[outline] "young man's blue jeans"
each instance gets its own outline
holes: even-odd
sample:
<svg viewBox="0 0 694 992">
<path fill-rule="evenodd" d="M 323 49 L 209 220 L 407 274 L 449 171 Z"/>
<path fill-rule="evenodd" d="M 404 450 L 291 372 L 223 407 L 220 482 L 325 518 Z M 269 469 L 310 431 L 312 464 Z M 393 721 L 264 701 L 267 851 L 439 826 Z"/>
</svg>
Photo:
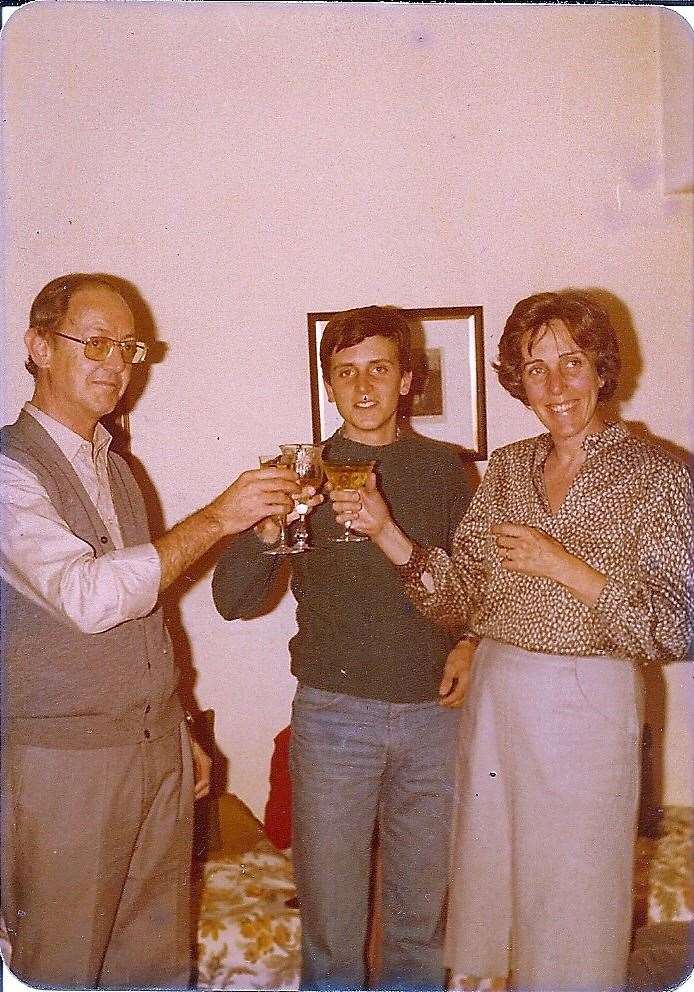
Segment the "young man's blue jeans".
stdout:
<svg viewBox="0 0 694 992">
<path fill-rule="evenodd" d="M 445 916 L 458 711 L 441 707 L 437 702 L 395 704 L 322 691 L 300 684 L 294 699 L 290 756 L 293 790 L 293 856 L 302 923 L 302 989 L 365 989 L 365 957 L 371 860 L 374 825 L 378 821 L 383 883 L 383 968 L 377 987 L 383 989 L 440 990 L 444 988 L 442 949 Z"/>
</svg>

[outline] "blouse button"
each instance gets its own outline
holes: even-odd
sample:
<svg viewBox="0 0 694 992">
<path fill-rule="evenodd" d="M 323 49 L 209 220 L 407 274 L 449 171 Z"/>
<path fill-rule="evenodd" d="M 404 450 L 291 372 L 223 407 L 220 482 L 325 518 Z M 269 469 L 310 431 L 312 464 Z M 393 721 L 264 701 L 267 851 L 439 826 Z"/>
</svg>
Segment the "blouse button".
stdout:
<svg viewBox="0 0 694 992">
<path fill-rule="evenodd" d="M 106 544 L 108 540 L 106 536 L 101 536 L 100 540 L 102 544 Z"/>
</svg>

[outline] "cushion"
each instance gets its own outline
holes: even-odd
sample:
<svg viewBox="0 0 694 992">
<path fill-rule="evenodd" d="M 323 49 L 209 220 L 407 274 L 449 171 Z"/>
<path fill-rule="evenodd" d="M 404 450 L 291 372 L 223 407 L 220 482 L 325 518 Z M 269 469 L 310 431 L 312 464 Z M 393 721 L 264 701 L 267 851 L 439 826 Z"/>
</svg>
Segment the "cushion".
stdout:
<svg viewBox="0 0 694 992">
<path fill-rule="evenodd" d="M 298 910 L 287 905 L 295 896 L 291 864 L 288 858 L 264 838 L 245 854 L 210 859 L 204 866 L 198 926 L 198 985 L 203 988 L 272 989 L 298 989 L 300 965 L 300 927 Z"/>
</svg>

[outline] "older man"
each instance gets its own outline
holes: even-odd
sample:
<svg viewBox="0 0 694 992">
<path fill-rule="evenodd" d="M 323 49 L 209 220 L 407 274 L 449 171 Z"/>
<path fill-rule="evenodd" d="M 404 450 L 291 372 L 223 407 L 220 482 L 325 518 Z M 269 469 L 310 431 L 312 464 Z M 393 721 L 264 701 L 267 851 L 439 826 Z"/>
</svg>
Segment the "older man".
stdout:
<svg viewBox="0 0 694 992">
<path fill-rule="evenodd" d="M 133 315 L 115 280 L 99 275 L 72 274 L 49 282 L 35 298 L 25 339 L 36 389 L 15 423 L 0 433 L 2 648 L 2 908 L 12 947 L 11 967 L 26 983 L 59 987 L 181 987 L 190 982 L 189 875 L 194 778 L 202 795 L 210 775 L 199 751 L 195 765 L 176 688 L 177 673 L 158 601 L 161 592 L 222 537 L 239 533 L 271 514 L 289 511 L 296 478 L 287 468 L 267 468 L 243 473 L 224 493 L 151 543 L 143 500 L 125 461 L 109 451 L 110 436 L 99 420 L 114 409 L 129 383 L 132 365 L 146 358 L 146 345 L 138 340 Z"/>
</svg>

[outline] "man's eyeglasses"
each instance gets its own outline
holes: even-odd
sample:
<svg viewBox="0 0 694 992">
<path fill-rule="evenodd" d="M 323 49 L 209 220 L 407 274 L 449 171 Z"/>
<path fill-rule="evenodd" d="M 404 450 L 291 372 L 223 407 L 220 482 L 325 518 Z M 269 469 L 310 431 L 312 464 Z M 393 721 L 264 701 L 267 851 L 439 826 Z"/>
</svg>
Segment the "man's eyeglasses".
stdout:
<svg viewBox="0 0 694 992">
<path fill-rule="evenodd" d="M 143 362 L 147 356 L 148 346 L 143 342 L 130 339 L 118 340 L 104 336 L 91 336 L 85 340 L 53 330 L 49 333 L 84 345 L 84 354 L 87 359 L 95 361 L 104 361 L 111 355 L 115 346 L 120 348 L 122 357 L 125 364 L 138 364 Z"/>
</svg>

